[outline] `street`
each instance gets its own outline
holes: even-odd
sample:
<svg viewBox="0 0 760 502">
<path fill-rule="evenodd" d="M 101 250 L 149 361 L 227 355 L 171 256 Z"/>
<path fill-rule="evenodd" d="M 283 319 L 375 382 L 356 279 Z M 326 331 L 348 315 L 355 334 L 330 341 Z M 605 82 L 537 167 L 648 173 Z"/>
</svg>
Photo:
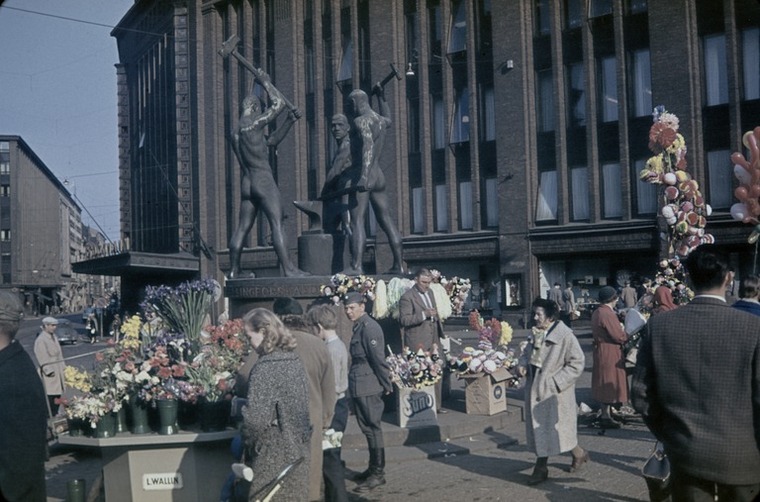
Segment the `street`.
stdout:
<svg viewBox="0 0 760 502">
<path fill-rule="evenodd" d="M 567 473 L 571 460 L 570 454 L 549 458 L 549 481 L 534 487 L 525 485 L 536 458 L 525 446 L 525 426 L 521 419 L 522 393 L 516 389 L 508 393 L 509 415 L 498 430 L 484 430 L 471 434 L 451 434 L 460 437 L 441 438 L 441 442 L 414 444 L 387 444 L 386 484 L 367 494 L 351 494 L 351 501 L 408 501 L 431 500 L 454 501 L 464 500 L 481 501 L 517 500 L 542 501 L 648 501 L 646 485 L 640 475 L 640 469 L 653 447 L 652 437 L 640 420 L 632 419 L 621 429 L 604 431 L 589 427 L 583 417 L 579 417 L 579 443 L 591 453 L 591 462 L 574 474 Z M 54 444 L 47 467 L 48 501 L 65 501 L 67 482 L 72 479 L 86 479 L 88 492 L 97 481 L 101 466 L 100 456 L 94 451 L 69 449 Z M 461 381 L 453 379 L 451 399 L 443 404 L 452 411 L 440 417 L 440 423 L 460 424 L 463 432 L 476 418 L 464 413 L 464 394 Z M 578 383 L 577 400 L 594 407 L 590 397 L 591 365 L 591 340 L 589 330 L 584 326 L 575 330 L 586 355 L 586 370 Z M 86 355 L 70 361 L 79 365 L 89 365 L 92 351 L 106 347 L 104 341 L 94 345 L 84 343 L 63 347 L 66 358 Z M 362 448 L 343 448 L 343 457 L 348 468 L 359 471 L 366 467 L 367 451 Z M 449 334 L 461 339 L 465 345 L 475 345 L 476 332 L 460 329 Z M 31 322 L 21 337 L 25 346 L 33 341 L 35 323 Z M 360 434 L 355 419 L 351 417 L 346 436 Z M 512 345 L 528 334 L 526 330 L 516 330 Z M 356 485 L 347 480 L 347 486 L 351 491 Z"/>
</svg>

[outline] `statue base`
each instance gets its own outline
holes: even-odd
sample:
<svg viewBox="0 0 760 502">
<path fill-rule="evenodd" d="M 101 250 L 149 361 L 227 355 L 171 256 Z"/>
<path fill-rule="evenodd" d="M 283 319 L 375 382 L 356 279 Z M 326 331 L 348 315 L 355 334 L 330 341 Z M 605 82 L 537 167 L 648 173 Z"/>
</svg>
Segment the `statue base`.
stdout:
<svg viewBox="0 0 760 502">
<path fill-rule="evenodd" d="M 282 297 L 291 297 L 299 301 L 305 312 L 316 300 L 323 298 L 320 290 L 322 285 L 329 283 L 330 276 L 310 276 L 308 277 L 287 277 L 253 278 L 231 279 L 226 281 L 225 288 L 225 295 L 229 300 L 229 310 L 230 318 L 240 318 L 253 308 L 266 308 L 271 310 L 274 299 Z"/>
</svg>

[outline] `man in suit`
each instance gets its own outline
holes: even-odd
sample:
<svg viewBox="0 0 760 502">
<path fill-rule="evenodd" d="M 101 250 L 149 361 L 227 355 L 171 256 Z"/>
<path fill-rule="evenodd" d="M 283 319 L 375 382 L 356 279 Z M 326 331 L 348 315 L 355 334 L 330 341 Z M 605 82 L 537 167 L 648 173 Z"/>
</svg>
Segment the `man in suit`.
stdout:
<svg viewBox="0 0 760 502">
<path fill-rule="evenodd" d="M 646 326 L 639 352 L 632 385 L 632 401 L 657 439 L 663 442 L 670 461 L 673 501 L 751 501 L 760 496 L 760 318 L 731 308 L 725 301 L 726 286 L 734 279 L 726 258 L 715 245 L 702 245 L 695 249 L 685 261 L 696 296 L 688 305 L 653 316 Z"/>
<path fill-rule="evenodd" d="M 352 480 L 362 482 L 354 491 L 366 492 L 385 484 L 384 472 L 385 460 L 383 431 L 380 425 L 384 409 L 383 394 L 391 394 L 393 387 L 390 379 L 389 368 L 384 355 L 384 334 L 379 324 L 367 314 L 363 295 L 357 292 L 351 292 L 346 295 L 344 302 L 346 317 L 354 323 L 349 351 L 351 362 L 348 379 L 349 391 L 359 427 L 367 440 L 369 451 L 369 468 L 360 474 L 352 476 Z"/>
<path fill-rule="evenodd" d="M 403 346 L 408 347 L 411 351 L 416 352 L 420 349 L 424 351 L 432 351 L 434 345 L 440 346 L 440 339 L 444 337 L 443 328 L 437 310 L 437 306 L 433 294 L 429 289 L 432 281 L 432 274 L 428 268 L 420 268 L 415 277 L 415 285 L 403 294 L 399 301 L 399 319 L 403 332 Z M 442 380 L 435 384 L 436 405 L 439 413 L 441 412 L 442 396 Z"/>
</svg>

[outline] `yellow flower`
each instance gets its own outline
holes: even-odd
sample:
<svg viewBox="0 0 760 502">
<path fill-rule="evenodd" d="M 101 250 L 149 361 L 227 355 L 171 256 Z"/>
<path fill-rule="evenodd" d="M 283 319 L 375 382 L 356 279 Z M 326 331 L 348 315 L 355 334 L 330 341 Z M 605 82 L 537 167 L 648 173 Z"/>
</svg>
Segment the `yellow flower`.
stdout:
<svg viewBox="0 0 760 502">
<path fill-rule="evenodd" d="M 140 347 L 140 331 L 142 324 L 139 316 L 133 315 L 122 324 L 120 331 L 124 335 L 121 344 L 124 348 L 131 349 L 136 349 Z"/>
<path fill-rule="evenodd" d="M 79 370 L 77 367 L 71 366 L 66 366 L 64 370 L 64 380 L 66 385 L 72 388 L 85 392 L 91 391 L 90 376 L 87 372 Z"/>
<path fill-rule="evenodd" d="M 501 331 L 498 345 L 503 346 L 507 345 L 511 342 L 513 334 L 513 329 L 507 322 L 503 321 L 500 324 Z"/>
</svg>

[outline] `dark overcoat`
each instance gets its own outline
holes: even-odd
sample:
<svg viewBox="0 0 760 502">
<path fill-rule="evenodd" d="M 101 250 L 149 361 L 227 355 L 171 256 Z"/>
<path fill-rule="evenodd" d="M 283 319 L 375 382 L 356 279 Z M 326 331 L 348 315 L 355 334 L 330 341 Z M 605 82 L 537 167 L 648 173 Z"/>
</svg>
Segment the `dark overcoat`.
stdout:
<svg viewBox="0 0 760 502">
<path fill-rule="evenodd" d="M 592 387 L 592 397 L 598 402 L 607 404 L 622 403 L 628 403 L 628 384 L 624 358 L 621 345 L 627 340 L 627 336 L 614 310 L 608 305 L 602 305 L 594 311 L 592 316 L 593 354 Z"/>
<path fill-rule="evenodd" d="M 697 296 L 692 302 L 675 310 L 652 317 L 644 330 L 632 382 L 632 402 L 658 440 L 662 441 L 672 465 L 694 477 L 722 484 L 745 485 L 760 483 L 760 317 L 733 309 L 718 298 Z"/>
</svg>

